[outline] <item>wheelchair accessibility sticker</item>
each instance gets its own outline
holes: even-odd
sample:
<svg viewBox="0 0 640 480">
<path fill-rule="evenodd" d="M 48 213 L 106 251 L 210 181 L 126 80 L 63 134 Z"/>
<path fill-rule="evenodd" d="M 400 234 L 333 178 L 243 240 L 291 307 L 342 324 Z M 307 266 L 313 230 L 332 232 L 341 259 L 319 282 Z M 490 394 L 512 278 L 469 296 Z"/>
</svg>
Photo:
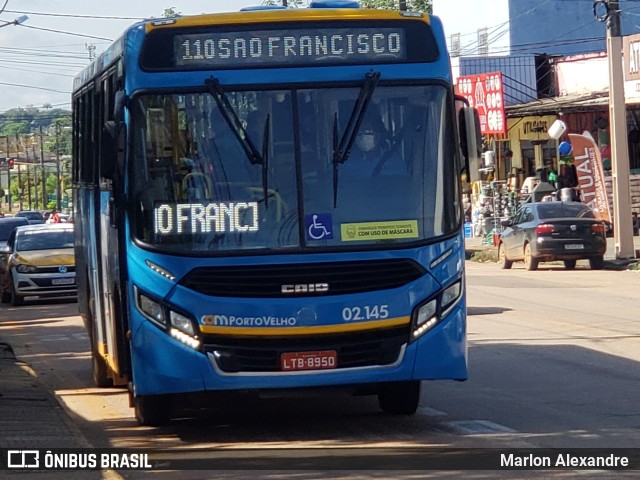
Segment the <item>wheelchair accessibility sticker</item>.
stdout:
<svg viewBox="0 0 640 480">
<path fill-rule="evenodd" d="M 311 214 L 309 215 L 305 215 L 305 227 L 307 239 L 316 240 L 325 240 L 334 238 L 333 233 L 331 214 Z"/>
</svg>

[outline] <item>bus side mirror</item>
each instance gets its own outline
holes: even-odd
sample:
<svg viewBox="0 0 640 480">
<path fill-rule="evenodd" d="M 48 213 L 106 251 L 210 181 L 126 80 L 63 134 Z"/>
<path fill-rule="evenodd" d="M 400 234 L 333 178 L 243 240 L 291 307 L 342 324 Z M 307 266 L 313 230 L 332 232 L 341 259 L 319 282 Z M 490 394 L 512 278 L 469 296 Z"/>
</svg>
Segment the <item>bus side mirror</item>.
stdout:
<svg viewBox="0 0 640 480">
<path fill-rule="evenodd" d="M 479 116 L 475 108 L 464 106 L 459 113 L 459 121 L 462 153 L 464 160 L 464 169 L 466 170 L 470 184 L 479 180 L 479 166 L 482 160 L 482 137 Z"/>
<path fill-rule="evenodd" d="M 101 140 L 100 175 L 105 178 L 109 179 L 113 179 L 117 162 L 119 152 L 121 151 L 120 144 L 122 139 L 121 134 L 123 130 L 124 109 L 128 103 L 128 98 L 126 94 L 123 90 L 117 90 L 114 95 L 114 108 L 112 114 L 114 120 L 109 120 L 104 122 Z"/>
<path fill-rule="evenodd" d="M 113 117 L 117 123 L 123 121 L 124 113 L 124 109 L 128 103 L 128 98 L 126 94 L 123 90 L 119 90 L 115 92 L 114 99 L 114 106 Z"/>
<path fill-rule="evenodd" d="M 118 126 L 115 121 L 108 120 L 104 123 L 101 137 L 100 160 L 100 176 L 109 179 L 113 179 L 116 163 L 118 135 Z"/>
</svg>

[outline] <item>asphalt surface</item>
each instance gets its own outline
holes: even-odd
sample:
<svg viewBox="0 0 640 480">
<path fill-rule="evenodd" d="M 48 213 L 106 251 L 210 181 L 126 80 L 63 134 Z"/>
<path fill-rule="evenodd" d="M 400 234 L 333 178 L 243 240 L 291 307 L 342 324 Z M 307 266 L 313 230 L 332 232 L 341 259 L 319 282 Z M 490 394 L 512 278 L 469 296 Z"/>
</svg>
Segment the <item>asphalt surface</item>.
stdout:
<svg viewBox="0 0 640 480">
<path fill-rule="evenodd" d="M 92 448 L 55 397 L 37 377 L 35 373 L 28 365 L 16 358 L 11 346 L 0 338 L 0 449 L 45 449 L 54 448 L 75 449 Z M 39 478 L 73 480 L 77 478 L 123 478 L 112 471 L 30 471 L 20 470 L 15 476 L 23 480 Z M 489 259 L 496 249 L 479 238 L 466 239 L 467 258 L 471 258 L 478 252 L 484 252 Z M 609 245 L 605 259 L 609 268 L 625 268 L 630 263 L 636 262 L 616 260 L 613 239 L 609 239 Z M 635 248 L 640 250 L 640 237 L 634 237 Z M 8 458 L 0 458 L 0 466 L 6 465 Z M 0 478 L 13 472 L 0 470 Z M 13 478 L 12 474 L 5 478 Z"/>
</svg>

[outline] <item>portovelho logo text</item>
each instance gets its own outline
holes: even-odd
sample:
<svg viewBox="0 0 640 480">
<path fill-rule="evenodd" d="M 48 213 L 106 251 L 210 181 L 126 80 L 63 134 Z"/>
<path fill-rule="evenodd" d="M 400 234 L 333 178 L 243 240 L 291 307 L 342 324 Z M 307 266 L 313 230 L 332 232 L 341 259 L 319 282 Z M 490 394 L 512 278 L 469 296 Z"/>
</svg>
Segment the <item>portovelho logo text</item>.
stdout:
<svg viewBox="0 0 640 480">
<path fill-rule="evenodd" d="M 534 448 L 530 449 L 401 447 L 323 447 L 317 448 L 229 448 L 194 450 L 188 449 L 140 450 L 120 449 L 0 449 L 0 470 L 31 472 L 37 470 L 151 470 L 158 471 L 203 470 L 217 471 L 256 470 L 284 471 L 291 470 L 323 471 L 330 470 L 362 471 L 369 470 L 389 471 L 400 470 L 432 471 L 443 470 L 455 471 L 474 470 L 558 470 L 574 472 L 580 470 L 627 470 L 640 471 L 640 448 L 592 448 L 556 449 Z"/>
</svg>

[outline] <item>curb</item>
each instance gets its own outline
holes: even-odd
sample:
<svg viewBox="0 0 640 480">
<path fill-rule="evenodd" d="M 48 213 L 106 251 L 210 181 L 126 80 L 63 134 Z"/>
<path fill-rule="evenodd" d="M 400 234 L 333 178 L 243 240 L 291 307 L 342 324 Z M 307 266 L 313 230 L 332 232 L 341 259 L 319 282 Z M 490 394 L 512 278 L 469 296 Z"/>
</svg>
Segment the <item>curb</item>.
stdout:
<svg viewBox="0 0 640 480">
<path fill-rule="evenodd" d="M 465 260 L 481 263 L 498 263 L 498 255 L 497 248 L 489 245 L 485 246 L 487 247 L 474 249 L 465 249 Z M 636 270 L 640 265 L 640 259 L 605 259 L 603 267 L 603 270 L 619 271 Z"/>
</svg>

